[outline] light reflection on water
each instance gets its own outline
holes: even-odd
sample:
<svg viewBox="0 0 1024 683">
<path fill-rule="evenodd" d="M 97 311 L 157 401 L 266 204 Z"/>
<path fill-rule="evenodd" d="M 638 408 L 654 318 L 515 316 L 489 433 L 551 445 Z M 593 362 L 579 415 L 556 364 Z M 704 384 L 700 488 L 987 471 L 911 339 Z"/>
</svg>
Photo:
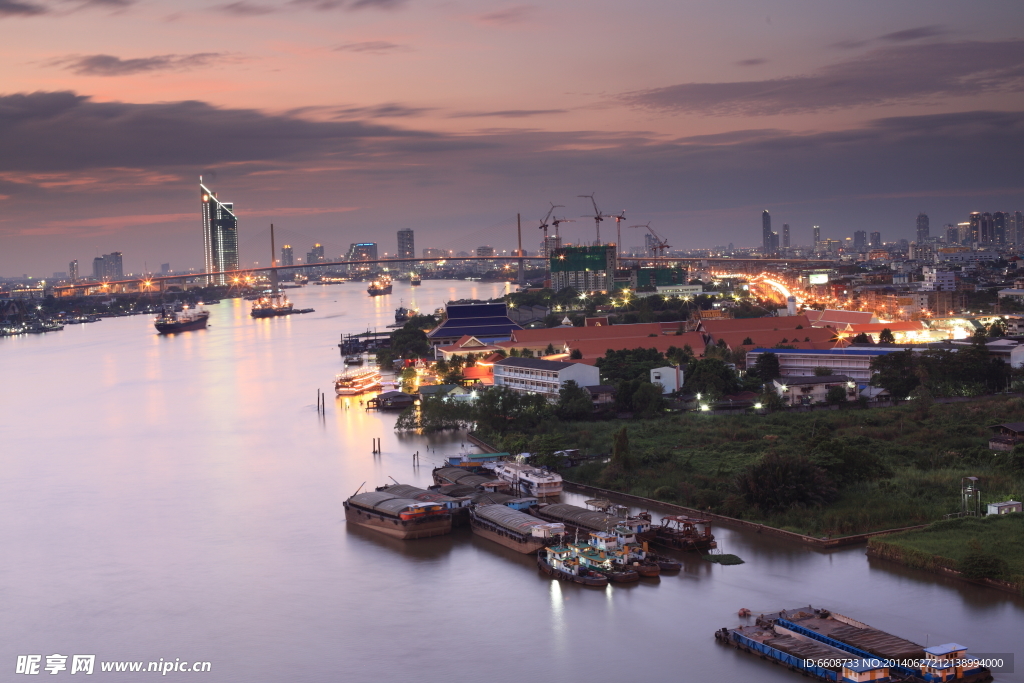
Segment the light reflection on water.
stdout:
<svg viewBox="0 0 1024 683">
<path fill-rule="evenodd" d="M 298 307 L 315 307 L 316 314 L 252 321 L 247 302 L 231 299 L 212 307 L 209 330 L 159 337 L 146 317 L 110 319 L 53 334 L 0 339 L 0 615 L 0 667 L 11 666 L 16 654 L 95 653 L 102 660 L 180 658 L 213 661 L 213 682 L 384 680 L 516 681 L 578 676 L 580 663 L 613 651 L 590 676 L 596 680 L 635 680 L 637 673 L 674 680 L 799 680 L 789 672 L 713 644 L 714 629 L 737 624 L 740 606 L 758 613 L 810 603 L 825 606 L 919 642 L 964 642 L 977 652 L 1013 652 L 1024 612 L 1020 599 L 864 558 L 863 547 L 820 553 L 755 534 L 715 527 L 723 550 L 743 557 L 747 564 L 724 568 L 685 554 L 680 575 L 600 590 L 555 581 L 537 572 L 535 560 L 461 530 L 442 538 L 403 543 L 345 523 L 342 502 L 364 482 L 369 489 L 396 480 L 423 486 L 431 484 L 431 468 L 465 444 L 463 435 L 399 436 L 392 431 L 396 415 L 368 413 L 333 396 L 332 377 L 344 369 L 337 345 L 340 333 L 387 328 L 399 301 L 430 312 L 449 298 L 492 295 L 499 285 L 427 281 L 419 289 L 397 282 L 393 296 L 370 299 L 357 283 L 288 292 Z M 317 389 L 327 392 L 327 415 L 320 419 L 315 411 Z M 380 437 L 384 453 L 372 455 L 370 442 Z M 1024 681 L 1022 674 L 1003 674 L 997 680 Z M 126 680 L 124 676 L 96 674 L 95 680 Z M 422 465 L 415 467 L 410 456 L 419 449 Z"/>
</svg>

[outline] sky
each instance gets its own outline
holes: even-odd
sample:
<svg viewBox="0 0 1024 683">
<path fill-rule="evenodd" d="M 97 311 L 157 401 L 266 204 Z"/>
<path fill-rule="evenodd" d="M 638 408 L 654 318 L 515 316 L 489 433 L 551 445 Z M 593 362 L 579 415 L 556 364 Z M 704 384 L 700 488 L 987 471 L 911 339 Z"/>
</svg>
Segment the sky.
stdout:
<svg viewBox="0 0 1024 683">
<path fill-rule="evenodd" d="M 85 273 L 95 255 L 121 250 L 127 272 L 202 265 L 199 177 L 239 214 L 242 265 L 270 261 L 269 223 L 300 257 L 317 241 L 335 256 L 357 241 L 378 241 L 382 252 L 395 252 L 397 229 L 413 227 L 418 249 L 516 248 L 516 213 L 522 214 L 524 249 L 537 249 L 539 221 L 554 201 L 568 241 L 595 239 L 589 193 L 605 213 L 625 211 L 623 244 L 642 244 L 640 225 L 648 223 L 679 249 L 759 245 L 762 209 L 771 212 L 775 231 L 790 223 L 794 244 L 810 244 L 813 224 L 831 239 L 878 229 L 884 240 L 913 239 L 917 213 L 929 214 L 933 233 L 975 211 L 1024 210 L 1024 3 L 779 1 L 479 2 L 404 0 L 245 0 L 217 2 L 151 0 L 0 0 L 0 276 L 49 276 L 77 258 Z M 604 222 L 601 237 L 614 239 L 614 223 Z"/>
</svg>

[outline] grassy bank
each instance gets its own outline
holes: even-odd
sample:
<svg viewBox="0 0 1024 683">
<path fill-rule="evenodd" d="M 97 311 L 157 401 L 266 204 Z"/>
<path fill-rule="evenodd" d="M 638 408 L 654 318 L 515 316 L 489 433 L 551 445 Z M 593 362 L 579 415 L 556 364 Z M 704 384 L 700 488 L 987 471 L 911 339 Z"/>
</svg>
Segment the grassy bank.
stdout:
<svg viewBox="0 0 1024 683">
<path fill-rule="evenodd" d="M 1024 399 L 995 397 L 970 403 L 876 409 L 773 414 L 766 416 L 715 416 L 693 413 L 653 420 L 590 422 L 546 421 L 539 429 L 588 454 L 610 454 L 614 433 L 626 425 L 629 444 L 629 458 L 619 463 L 594 462 L 563 472 L 571 480 L 759 522 L 805 534 L 837 536 L 932 522 L 958 510 L 960 481 L 963 476 L 979 476 L 986 501 L 1007 499 L 1024 491 L 1024 473 L 1007 465 L 1007 454 L 994 455 L 987 447 L 991 424 L 1023 419 Z M 769 510 L 752 503 L 737 484 L 739 478 L 769 456 L 799 456 L 826 472 L 835 492 L 824 505 L 797 505 Z"/>
<path fill-rule="evenodd" d="M 911 567 L 933 570 L 944 567 L 962 572 L 970 578 L 991 578 L 1015 584 L 1024 593 L 1024 515 L 1018 513 L 980 518 L 960 518 L 937 522 L 924 529 L 899 533 L 871 539 L 868 544 L 872 554 L 894 560 Z"/>
</svg>

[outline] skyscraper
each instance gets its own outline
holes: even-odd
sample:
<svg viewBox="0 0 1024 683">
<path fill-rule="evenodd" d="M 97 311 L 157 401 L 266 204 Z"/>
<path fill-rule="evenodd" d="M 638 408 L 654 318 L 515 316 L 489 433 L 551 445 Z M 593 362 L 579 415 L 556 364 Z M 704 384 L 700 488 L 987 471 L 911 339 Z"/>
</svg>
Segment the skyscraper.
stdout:
<svg viewBox="0 0 1024 683">
<path fill-rule="evenodd" d="M 768 211 L 764 210 L 762 214 L 762 226 L 763 254 L 766 256 L 772 254 L 772 241 L 771 218 Z"/>
<path fill-rule="evenodd" d="M 293 250 L 291 245 L 283 245 L 281 249 L 280 266 L 290 266 L 294 265 L 294 257 Z"/>
<path fill-rule="evenodd" d="M 813 226 L 813 240 L 815 245 L 821 241 L 821 231 L 820 226 Z"/>
<path fill-rule="evenodd" d="M 227 284 L 227 277 L 222 273 L 239 270 L 238 238 L 237 234 L 238 222 L 233 210 L 233 203 L 220 201 L 216 194 L 203 184 L 200 177 L 204 247 L 204 260 L 205 272 L 215 274 L 207 278 L 207 284 Z"/>
<path fill-rule="evenodd" d="M 1015 217 L 1015 244 L 1019 247 L 1024 245 L 1024 216 L 1021 211 L 1016 211 L 1014 215 Z"/>
<path fill-rule="evenodd" d="M 979 212 L 972 212 L 969 216 L 969 230 L 970 234 L 969 241 L 972 243 L 976 243 L 981 242 L 981 218 L 982 214 Z"/>
<path fill-rule="evenodd" d="M 859 230 L 854 232 L 853 245 L 854 249 L 859 252 L 861 251 L 865 251 L 867 247 L 867 232 L 863 230 Z"/>
<path fill-rule="evenodd" d="M 995 242 L 994 223 L 992 214 L 988 212 L 983 212 L 980 217 L 980 225 L 979 230 L 980 242 L 984 244 L 992 244 Z"/>
<path fill-rule="evenodd" d="M 310 265 L 318 263 L 322 263 L 326 261 L 324 247 L 317 242 L 307 254 L 306 263 Z"/>
<path fill-rule="evenodd" d="M 992 214 L 993 234 L 993 242 L 998 245 L 1005 245 L 1007 241 L 1007 222 L 1008 214 L 1000 211 Z"/>
<path fill-rule="evenodd" d="M 959 244 L 959 231 L 957 225 L 953 224 L 945 224 L 946 242 L 949 244 Z"/>
<path fill-rule="evenodd" d="M 93 277 L 98 280 L 118 280 L 123 279 L 123 265 L 121 252 L 112 252 L 112 253 L 93 258 Z M 77 268 L 77 262 L 73 262 Z"/>
<path fill-rule="evenodd" d="M 376 261 L 378 257 L 377 243 L 352 243 L 346 255 L 346 260 L 351 261 Z M 349 265 L 348 269 L 350 273 L 357 272 L 372 272 L 377 270 L 376 264 L 367 264 L 365 265 Z"/>
<path fill-rule="evenodd" d="M 916 224 L 916 240 L 918 244 L 923 244 L 929 239 L 929 217 L 923 212 L 918 214 Z"/>
<path fill-rule="evenodd" d="M 790 225 L 787 223 L 783 224 L 782 237 L 782 248 L 788 248 L 791 246 L 790 239 Z"/>
<path fill-rule="evenodd" d="M 881 248 L 882 244 L 880 232 L 876 231 L 870 232 L 869 246 L 873 248 Z"/>
<path fill-rule="evenodd" d="M 397 232 L 398 245 L 397 256 L 400 258 L 415 258 L 414 233 L 413 229 L 402 229 Z"/>
<path fill-rule="evenodd" d="M 68 271 L 69 279 L 73 282 L 77 281 L 79 277 L 79 267 L 77 259 L 70 261 Z"/>
</svg>

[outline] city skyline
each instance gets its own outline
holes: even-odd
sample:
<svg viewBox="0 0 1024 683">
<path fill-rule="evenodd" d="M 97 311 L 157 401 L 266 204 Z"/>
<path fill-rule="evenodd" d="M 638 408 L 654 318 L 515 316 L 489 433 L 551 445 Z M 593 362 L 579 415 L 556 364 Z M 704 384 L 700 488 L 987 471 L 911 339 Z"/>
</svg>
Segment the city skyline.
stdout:
<svg viewBox="0 0 1024 683">
<path fill-rule="evenodd" d="M 428 7 L 415 3 L 261 3 L 207 7 L 156 2 L 85 3 L 72 12 L 49 0 L 33 0 L 0 10 L 10 55 L 0 106 L 0 274 L 49 273 L 76 258 L 118 250 L 127 255 L 126 270 L 139 271 L 145 262 L 201 267 L 189 197 L 200 174 L 238 205 L 242 261 L 266 260 L 266 247 L 254 239 L 271 223 L 326 243 L 347 245 L 413 226 L 421 244 L 450 249 L 453 235 L 474 249 L 474 234 L 523 216 L 524 230 L 544 215 L 550 201 L 567 205 L 559 214 L 576 219 L 591 211 L 577 195 L 595 192 L 601 206 L 657 228 L 675 248 L 709 248 L 718 243 L 757 246 L 756 213 L 766 208 L 792 231 L 792 244 L 804 243 L 813 224 L 831 239 L 877 230 L 891 239 L 915 239 L 913 216 L 924 209 L 936 226 L 959 223 L 971 212 L 1022 209 L 1015 151 L 1024 139 L 1024 43 L 1013 34 L 1024 14 L 1018 5 L 973 7 L 912 2 L 871 11 L 801 4 L 690 7 L 651 1 L 636 9 L 604 4 L 581 16 L 567 3 Z M 593 50 L 601 41 L 657 44 L 656 53 Z M 566 242 L 587 238 L 586 220 L 562 226 Z M 522 47 L 532 43 L 549 46 L 524 58 Z"/>
</svg>

